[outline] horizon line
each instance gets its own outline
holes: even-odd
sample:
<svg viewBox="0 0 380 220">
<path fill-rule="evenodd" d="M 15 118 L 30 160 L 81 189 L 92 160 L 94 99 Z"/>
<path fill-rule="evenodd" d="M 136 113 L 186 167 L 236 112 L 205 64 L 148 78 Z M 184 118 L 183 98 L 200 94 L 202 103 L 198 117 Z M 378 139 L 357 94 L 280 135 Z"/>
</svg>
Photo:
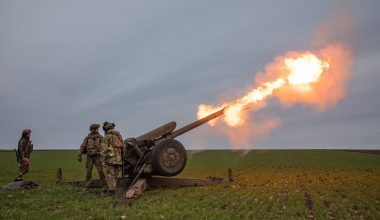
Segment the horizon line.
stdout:
<svg viewBox="0 0 380 220">
<path fill-rule="evenodd" d="M 238 151 L 243 150 L 241 151 L 248 150 L 380 150 L 380 146 L 379 148 L 280 148 L 274 147 L 276 148 L 264 148 L 261 147 L 257 148 L 241 148 L 237 149 L 231 148 L 215 148 L 195 149 L 186 149 L 186 151 L 195 151 L 214 150 L 225 150 Z M 71 151 L 78 150 L 80 149 L 72 148 L 42 148 L 40 149 L 34 149 L 34 151 Z M 0 148 L 0 151 L 14 151 L 14 149 L 6 149 Z"/>
</svg>

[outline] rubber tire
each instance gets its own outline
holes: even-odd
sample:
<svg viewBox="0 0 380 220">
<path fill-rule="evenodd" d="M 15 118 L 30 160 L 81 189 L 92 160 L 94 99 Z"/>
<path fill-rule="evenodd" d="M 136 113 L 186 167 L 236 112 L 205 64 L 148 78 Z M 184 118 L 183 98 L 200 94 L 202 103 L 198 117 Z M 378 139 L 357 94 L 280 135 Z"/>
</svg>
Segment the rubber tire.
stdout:
<svg viewBox="0 0 380 220">
<path fill-rule="evenodd" d="M 151 158 L 153 169 L 155 174 L 164 176 L 168 176 L 168 177 L 177 175 L 178 174 L 185 168 L 187 160 L 187 155 L 186 151 L 184 147 L 179 141 L 172 139 L 170 140 L 166 140 L 158 144 L 157 146 L 153 147 L 152 152 Z M 170 167 L 166 166 L 162 160 L 162 155 L 166 150 L 168 148 L 176 148 L 176 149 L 179 154 L 179 163 L 174 167 Z"/>
</svg>

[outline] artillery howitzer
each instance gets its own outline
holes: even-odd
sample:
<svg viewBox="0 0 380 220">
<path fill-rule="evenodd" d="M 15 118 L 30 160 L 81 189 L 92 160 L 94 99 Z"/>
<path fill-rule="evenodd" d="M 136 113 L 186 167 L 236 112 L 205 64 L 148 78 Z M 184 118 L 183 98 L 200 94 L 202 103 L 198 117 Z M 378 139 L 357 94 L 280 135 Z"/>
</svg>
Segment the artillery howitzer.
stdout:
<svg viewBox="0 0 380 220">
<path fill-rule="evenodd" d="M 176 122 L 173 121 L 135 138 L 129 138 L 125 140 L 124 166 L 123 167 L 125 175 L 126 173 L 130 181 L 130 185 L 134 184 L 139 177 L 149 177 L 154 175 L 170 177 L 178 174 L 185 168 L 187 160 L 187 154 L 183 145 L 178 141 L 175 138 L 193 129 L 218 117 L 224 113 L 224 109 L 223 109 L 216 112 L 176 130 Z"/>
</svg>

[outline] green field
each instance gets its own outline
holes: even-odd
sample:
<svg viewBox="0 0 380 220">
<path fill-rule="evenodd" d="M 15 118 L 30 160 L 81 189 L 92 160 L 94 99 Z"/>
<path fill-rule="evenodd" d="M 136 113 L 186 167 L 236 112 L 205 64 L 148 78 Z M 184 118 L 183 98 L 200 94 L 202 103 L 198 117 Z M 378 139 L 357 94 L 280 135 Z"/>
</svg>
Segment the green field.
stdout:
<svg viewBox="0 0 380 220">
<path fill-rule="evenodd" d="M 0 191 L 0 211 L 1 219 L 165 219 L 380 219 L 380 155 L 343 151 L 321 150 L 259 150 L 246 153 L 235 151 L 214 151 L 190 152 L 187 166 L 180 176 L 189 177 L 226 176 L 227 169 L 232 168 L 235 180 L 231 186 L 224 185 L 170 189 L 157 189 L 149 190 L 130 207 L 112 208 L 117 198 L 101 194 L 85 194 L 82 189 L 68 186 L 55 187 L 56 171 L 58 167 L 63 169 L 65 179 L 80 179 L 84 177 L 84 163 L 76 162 L 76 151 L 37 151 L 32 155 L 31 172 L 24 178 L 43 185 L 41 189 L 32 190 Z M 14 152 L 0 152 L 0 184 L 2 185 L 13 180 L 17 171 Z"/>
</svg>

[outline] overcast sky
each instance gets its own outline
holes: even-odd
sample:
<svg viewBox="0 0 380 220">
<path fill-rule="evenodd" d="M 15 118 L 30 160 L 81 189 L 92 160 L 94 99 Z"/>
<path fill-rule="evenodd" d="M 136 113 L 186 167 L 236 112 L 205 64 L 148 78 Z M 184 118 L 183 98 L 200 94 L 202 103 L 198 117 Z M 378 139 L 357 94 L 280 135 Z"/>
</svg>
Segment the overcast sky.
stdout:
<svg viewBox="0 0 380 220">
<path fill-rule="evenodd" d="M 0 149 L 11 149 L 16 145 L 22 130 L 27 127 L 33 130 L 32 139 L 36 149 L 55 148 L 77 148 L 88 131 L 89 124 L 112 120 L 125 138 L 139 135 L 172 120 L 176 121 L 178 127 L 196 120 L 197 106 L 202 103 L 213 104 L 222 96 L 254 84 L 255 74 L 260 71 L 277 56 L 291 50 L 309 50 L 316 29 L 327 20 L 337 3 L 331 0 L 321 1 L 290 0 L 286 1 L 232 1 L 228 0 L 202 1 L 29 1 L 0 0 Z M 355 1 L 352 8 L 357 28 L 357 37 L 360 43 L 355 53 L 355 62 L 346 97 L 334 107 L 319 115 L 310 107 L 298 106 L 284 109 L 274 100 L 262 111 L 281 119 L 281 125 L 265 138 L 252 137 L 244 148 L 380 148 L 380 0 L 367 1 Z M 206 125 L 178 138 L 188 149 L 233 148 L 227 138 Z"/>
</svg>

